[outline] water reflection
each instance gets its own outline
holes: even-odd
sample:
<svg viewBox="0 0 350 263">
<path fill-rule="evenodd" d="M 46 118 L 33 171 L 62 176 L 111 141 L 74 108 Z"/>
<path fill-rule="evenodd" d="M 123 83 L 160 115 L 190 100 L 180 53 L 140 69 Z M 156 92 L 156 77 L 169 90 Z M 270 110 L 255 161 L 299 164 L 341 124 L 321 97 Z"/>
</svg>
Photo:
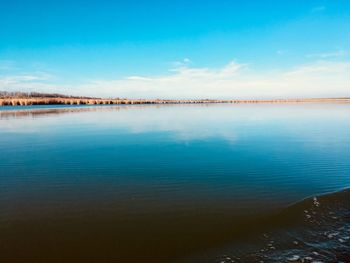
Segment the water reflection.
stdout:
<svg viewBox="0 0 350 263">
<path fill-rule="evenodd" d="M 169 261 L 240 238 L 242 234 L 257 231 L 259 218 L 267 214 L 273 213 L 292 203 L 311 195 L 337 190 L 350 185 L 350 109 L 349 105 L 331 104 L 293 105 L 154 105 L 86 107 L 67 107 L 0 110 L 0 245 L 0 256 L 11 262 L 11 254 L 36 261 L 43 256 L 50 262 L 97 259 L 104 261 L 120 261 L 151 260 L 155 262 Z"/>
<path fill-rule="evenodd" d="M 109 106 L 63 107 L 35 109 L 30 108 L 23 110 L 19 107 L 15 110 L 0 110 L 0 116 L 1 124 L 0 131 L 4 132 L 25 133 L 41 131 L 56 126 L 69 130 L 72 126 L 85 125 L 90 129 L 116 128 L 125 129 L 132 133 L 159 132 L 168 132 L 177 139 L 187 141 L 215 137 L 219 137 L 233 143 L 237 134 L 244 129 L 244 133 L 254 133 L 258 136 L 267 132 L 271 132 L 275 129 L 281 129 L 288 134 L 295 136 L 312 136 L 311 143 L 320 135 L 317 143 L 330 141 L 336 142 L 339 134 L 345 132 L 346 121 L 350 119 L 348 112 L 349 106 L 333 104 L 293 105 L 225 105 L 205 104 L 203 105 L 163 105 Z M 322 128 L 322 133 L 313 132 L 314 128 Z M 339 130 L 334 128 L 334 125 L 343 127 Z M 59 115 L 53 119 L 52 115 Z M 310 124 L 317 123 L 316 127 Z M 309 134 L 305 129 L 311 130 Z M 324 130 L 330 131 L 324 134 Z"/>
</svg>

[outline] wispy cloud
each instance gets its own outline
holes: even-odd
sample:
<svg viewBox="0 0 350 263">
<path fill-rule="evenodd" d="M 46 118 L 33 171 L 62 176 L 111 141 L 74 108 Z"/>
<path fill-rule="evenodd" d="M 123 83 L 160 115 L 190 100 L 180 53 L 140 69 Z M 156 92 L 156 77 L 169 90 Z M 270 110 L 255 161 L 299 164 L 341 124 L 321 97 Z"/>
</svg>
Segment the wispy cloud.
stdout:
<svg viewBox="0 0 350 263">
<path fill-rule="evenodd" d="M 143 76 L 133 77 L 128 79 L 107 81 L 103 80 L 97 80 L 93 82 L 83 84 L 79 88 L 81 92 L 87 92 L 93 95 L 104 93 L 104 95 L 113 96 L 139 98 L 265 98 L 288 97 L 312 97 L 335 96 L 349 96 L 350 92 L 350 62 L 319 61 L 299 66 L 290 69 L 270 71 L 256 71 L 248 67 L 248 65 L 231 62 L 219 69 L 183 67 L 173 69 L 170 74 L 155 77 Z"/>
<path fill-rule="evenodd" d="M 3 83 L 8 83 L 8 84 L 28 82 L 39 81 L 43 81 L 48 80 L 53 76 L 49 74 L 44 72 L 33 72 L 35 73 L 21 74 L 17 75 L 13 75 L 5 76 L 0 78 L 2 84 Z"/>
<path fill-rule="evenodd" d="M 15 61 L 9 60 L 0 60 L 0 70 L 5 71 L 11 71 L 16 70 L 19 68 L 16 65 Z"/>
<path fill-rule="evenodd" d="M 54 78 L 54 76 L 48 73 L 44 72 L 33 72 L 31 73 L 25 73 L 14 75 L 10 75 L 0 76 L 0 90 L 5 91 L 16 91 L 29 92 L 33 91 L 42 92 L 57 92 L 63 89 L 63 87 L 59 85 L 56 85 L 51 82 Z"/>
<path fill-rule="evenodd" d="M 336 57 L 341 57 L 346 55 L 347 53 L 343 50 L 335 50 L 337 51 L 330 52 L 318 53 L 308 54 L 307 57 L 314 58 L 323 58 L 321 59 Z"/>
<path fill-rule="evenodd" d="M 171 65 L 173 67 L 177 67 L 190 66 L 188 65 L 192 64 L 192 60 L 188 58 L 184 58 L 184 59 L 172 62 Z"/>
<path fill-rule="evenodd" d="M 317 6 L 313 8 L 312 8 L 311 12 L 313 13 L 317 13 L 322 12 L 326 10 L 326 7 L 324 6 Z"/>
<path fill-rule="evenodd" d="M 98 79 L 84 81 L 77 85 L 56 85 L 49 75 L 41 74 L 25 74 L 0 78 L 0 90 L 16 90 L 50 92 L 57 92 L 78 95 L 86 95 L 107 97 L 138 98 L 178 98 L 183 99 L 188 98 L 220 98 L 224 99 L 235 98 L 248 98 L 252 99 L 271 98 L 316 97 L 350 96 L 350 61 L 337 61 L 323 60 L 297 66 L 292 68 L 281 70 L 255 70 L 248 65 L 233 61 L 219 68 L 214 68 L 182 66 L 173 69 L 167 74 L 156 76 L 130 76 L 122 79 L 108 80 Z"/>
<path fill-rule="evenodd" d="M 287 53 L 287 51 L 283 50 L 277 50 L 276 53 L 277 55 L 281 56 Z"/>
</svg>

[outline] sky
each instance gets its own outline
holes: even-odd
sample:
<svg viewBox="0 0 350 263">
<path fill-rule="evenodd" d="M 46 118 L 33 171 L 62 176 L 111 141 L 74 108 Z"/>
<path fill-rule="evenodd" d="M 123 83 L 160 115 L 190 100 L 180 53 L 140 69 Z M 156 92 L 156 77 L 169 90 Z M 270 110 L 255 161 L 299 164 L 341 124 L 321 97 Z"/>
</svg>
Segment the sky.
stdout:
<svg viewBox="0 0 350 263">
<path fill-rule="evenodd" d="M 350 0 L 259 0 L 241 1 L 227 0 L 193 1 L 177 0 L 169 1 L 151 0 L 147 1 L 67 0 L 0 0 L 0 91 L 49 92 L 87 96 L 133 98 L 196 99 L 200 98 L 223 99 L 251 99 L 311 97 L 350 97 Z"/>
</svg>

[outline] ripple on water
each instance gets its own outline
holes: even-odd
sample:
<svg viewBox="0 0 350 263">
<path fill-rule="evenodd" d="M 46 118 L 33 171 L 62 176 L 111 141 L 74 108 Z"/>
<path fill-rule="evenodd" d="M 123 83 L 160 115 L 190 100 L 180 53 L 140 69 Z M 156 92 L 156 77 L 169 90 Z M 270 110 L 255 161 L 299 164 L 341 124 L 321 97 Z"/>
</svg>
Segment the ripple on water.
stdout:
<svg viewBox="0 0 350 263">
<path fill-rule="evenodd" d="M 261 230 L 260 234 L 247 237 L 242 237 L 243 241 L 241 240 L 225 247 L 211 252 L 204 257 L 200 256 L 191 259 L 187 262 L 197 262 L 197 260 L 204 262 L 230 263 L 233 262 L 269 262 L 273 263 L 282 262 L 300 262 L 305 263 L 338 262 L 350 262 L 350 188 L 339 192 L 318 197 L 309 198 L 286 209 L 279 214 L 268 218 L 269 226 Z"/>
</svg>

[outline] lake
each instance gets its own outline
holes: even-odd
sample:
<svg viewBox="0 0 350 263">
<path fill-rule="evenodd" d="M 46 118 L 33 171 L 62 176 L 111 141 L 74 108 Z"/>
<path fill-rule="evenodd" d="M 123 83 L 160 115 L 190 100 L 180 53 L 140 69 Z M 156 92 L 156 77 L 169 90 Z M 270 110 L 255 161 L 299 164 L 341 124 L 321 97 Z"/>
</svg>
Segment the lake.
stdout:
<svg viewBox="0 0 350 263">
<path fill-rule="evenodd" d="M 350 185 L 350 104 L 227 104 L 175 105 L 64 106 L 0 107 L 0 262 L 260 262 L 279 262 L 307 257 L 323 261 L 346 260 L 349 255 L 350 217 L 350 194 L 347 189 Z"/>
</svg>

